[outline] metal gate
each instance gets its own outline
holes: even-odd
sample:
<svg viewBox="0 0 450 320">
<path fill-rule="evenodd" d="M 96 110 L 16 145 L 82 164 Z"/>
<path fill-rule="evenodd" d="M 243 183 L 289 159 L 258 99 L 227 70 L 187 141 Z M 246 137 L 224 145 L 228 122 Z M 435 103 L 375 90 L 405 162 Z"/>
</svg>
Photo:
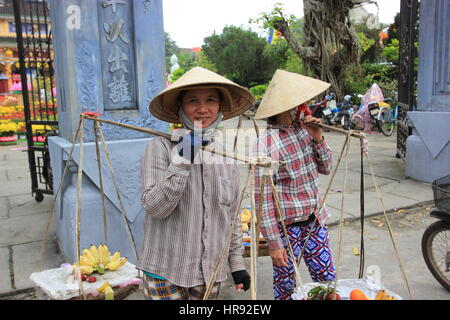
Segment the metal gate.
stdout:
<svg viewBox="0 0 450 320">
<path fill-rule="evenodd" d="M 43 194 L 53 194 L 53 185 L 47 141 L 47 137 L 51 135 L 58 135 L 58 119 L 56 101 L 55 81 L 53 65 L 52 36 L 48 2 L 44 0 L 12 0 L 14 15 L 22 89 L 28 149 L 28 156 L 32 185 L 32 192 L 38 202 L 43 201 Z"/>
<path fill-rule="evenodd" d="M 401 0 L 400 21 L 400 37 L 399 68 L 398 91 L 398 104 L 399 108 L 398 112 L 397 141 L 397 158 L 404 158 L 406 155 L 406 139 L 413 132 L 407 121 L 407 111 L 413 111 L 416 105 L 416 97 L 415 92 L 417 80 L 417 72 L 414 71 L 415 60 L 417 56 L 417 50 L 415 43 L 418 38 L 418 28 L 417 24 L 418 18 L 419 0 Z"/>
</svg>

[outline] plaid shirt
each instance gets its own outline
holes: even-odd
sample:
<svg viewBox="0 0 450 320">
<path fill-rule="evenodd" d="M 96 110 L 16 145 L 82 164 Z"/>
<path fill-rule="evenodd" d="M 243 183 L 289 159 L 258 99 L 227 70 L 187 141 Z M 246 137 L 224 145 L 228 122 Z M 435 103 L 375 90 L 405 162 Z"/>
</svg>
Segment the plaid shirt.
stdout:
<svg viewBox="0 0 450 320">
<path fill-rule="evenodd" d="M 259 208 L 261 197 L 261 183 L 263 174 L 272 174 L 279 194 L 281 206 L 284 212 L 284 222 L 288 224 L 298 221 L 307 220 L 310 214 L 314 214 L 322 226 L 329 217 L 328 209 L 324 206 L 322 212 L 318 213 L 321 201 L 318 187 L 319 183 L 318 177 L 319 173 L 327 175 L 331 172 L 332 164 L 332 151 L 324 139 L 321 143 L 315 143 L 307 131 L 296 124 L 292 126 L 287 126 L 268 124 L 267 130 L 260 135 L 256 148 L 257 155 L 283 161 L 287 164 L 275 172 L 265 172 L 266 169 L 260 167 L 256 170 L 255 191 L 256 208 Z M 281 219 L 277 211 L 270 184 L 267 178 L 264 193 L 264 199 L 262 208 L 261 231 L 268 243 L 270 249 L 283 248 L 278 223 Z"/>
</svg>

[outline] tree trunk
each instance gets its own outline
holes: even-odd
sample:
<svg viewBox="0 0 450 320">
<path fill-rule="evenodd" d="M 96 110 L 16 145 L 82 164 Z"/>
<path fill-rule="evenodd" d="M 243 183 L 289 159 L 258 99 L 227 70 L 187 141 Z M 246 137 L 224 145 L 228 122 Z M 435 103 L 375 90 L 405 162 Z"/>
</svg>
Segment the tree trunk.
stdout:
<svg viewBox="0 0 450 320">
<path fill-rule="evenodd" d="M 315 77 L 330 83 L 336 95 L 337 99 L 342 100 L 345 93 L 343 83 L 345 70 L 350 65 L 358 62 L 358 41 L 350 22 L 349 15 L 349 10 L 355 6 L 355 2 L 351 0 L 304 0 L 304 42 L 301 47 L 290 31 L 288 23 L 282 16 L 274 22 L 274 28 L 281 32 L 293 51 L 302 59 L 306 67 L 310 69 Z M 355 1 L 360 3 L 365 1 Z"/>
</svg>

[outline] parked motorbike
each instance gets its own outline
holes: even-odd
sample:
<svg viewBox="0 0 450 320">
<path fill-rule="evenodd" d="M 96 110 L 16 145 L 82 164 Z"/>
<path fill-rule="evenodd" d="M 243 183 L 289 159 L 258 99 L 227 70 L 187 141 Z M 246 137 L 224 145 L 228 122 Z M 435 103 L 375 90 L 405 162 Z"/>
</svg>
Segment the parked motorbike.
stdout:
<svg viewBox="0 0 450 320">
<path fill-rule="evenodd" d="M 332 119 L 331 118 L 331 123 L 335 125 L 340 124 L 344 130 L 350 130 L 354 128 L 353 124 L 351 120 L 351 116 L 354 110 L 353 109 L 353 105 L 352 96 L 350 95 L 346 95 L 343 102 L 338 106 L 336 111 Z"/>
<path fill-rule="evenodd" d="M 436 207 L 431 211 L 430 215 L 438 220 L 430 225 L 424 232 L 421 245 L 423 257 L 428 268 L 436 280 L 445 288 L 450 291 L 450 175 L 435 180 L 432 185 L 434 200 Z"/>
<path fill-rule="evenodd" d="M 330 92 L 325 98 L 324 100 L 310 105 L 309 108 L 311 112 L 312 116 L 323 120 L 325 124 L 330 125 L 332 124 L 331 119 L 332 119 L 334 115 L 331 108 L 335 108 L 336 103 L 334 99 L 334 93 Z"/>
</svg>

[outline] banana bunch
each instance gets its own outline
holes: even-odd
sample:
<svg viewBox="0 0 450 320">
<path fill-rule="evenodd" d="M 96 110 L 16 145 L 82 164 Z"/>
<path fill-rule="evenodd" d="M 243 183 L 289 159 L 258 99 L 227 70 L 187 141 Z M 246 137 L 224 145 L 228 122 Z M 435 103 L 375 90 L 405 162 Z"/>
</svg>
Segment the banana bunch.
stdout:
<svg viewBox="0 0 450 320">
<path fill-rule="evenodd" d="M 392 296 L 391 296 L 384 290 L 379 290 L 376 295 L 376 296 L 374 300 L 398 300 Z"/>
<path fill-rule="evenodd" d="M 105 297 L 105 300 L 114 300 L 114 291 L 109 283 L 110 282 L 106 282 L 96 290 L 100 293 L 104 293 Z"/>
<path fill-rule="evenodd" d="M 242 231 L 245 232 L 249 230 L 249 225 L 248 225 L 251 221 L 251 211 L 246 208 L 244 208 L 243 213 L 242 211 L 241 215 Z"/>
<path fill-rule="evenodd" d="M 112 257 L 106 245 L 99 245 L 98 248 L 94 245 L 91 245 L 89 249 L 84 248 L 80 257 L 80 264 L 76 263 L 72 266 L 79 267 L 81 274 L 85 274 L 88 275 L 94 272 L 98 272 L 100 274 L 104 274 L 107 269 L 112 271 L 116 270 L 125 264 L 128 259 L 124 257 L 120 257 L 120 252 L 115 252 Z"/>
</svg>

